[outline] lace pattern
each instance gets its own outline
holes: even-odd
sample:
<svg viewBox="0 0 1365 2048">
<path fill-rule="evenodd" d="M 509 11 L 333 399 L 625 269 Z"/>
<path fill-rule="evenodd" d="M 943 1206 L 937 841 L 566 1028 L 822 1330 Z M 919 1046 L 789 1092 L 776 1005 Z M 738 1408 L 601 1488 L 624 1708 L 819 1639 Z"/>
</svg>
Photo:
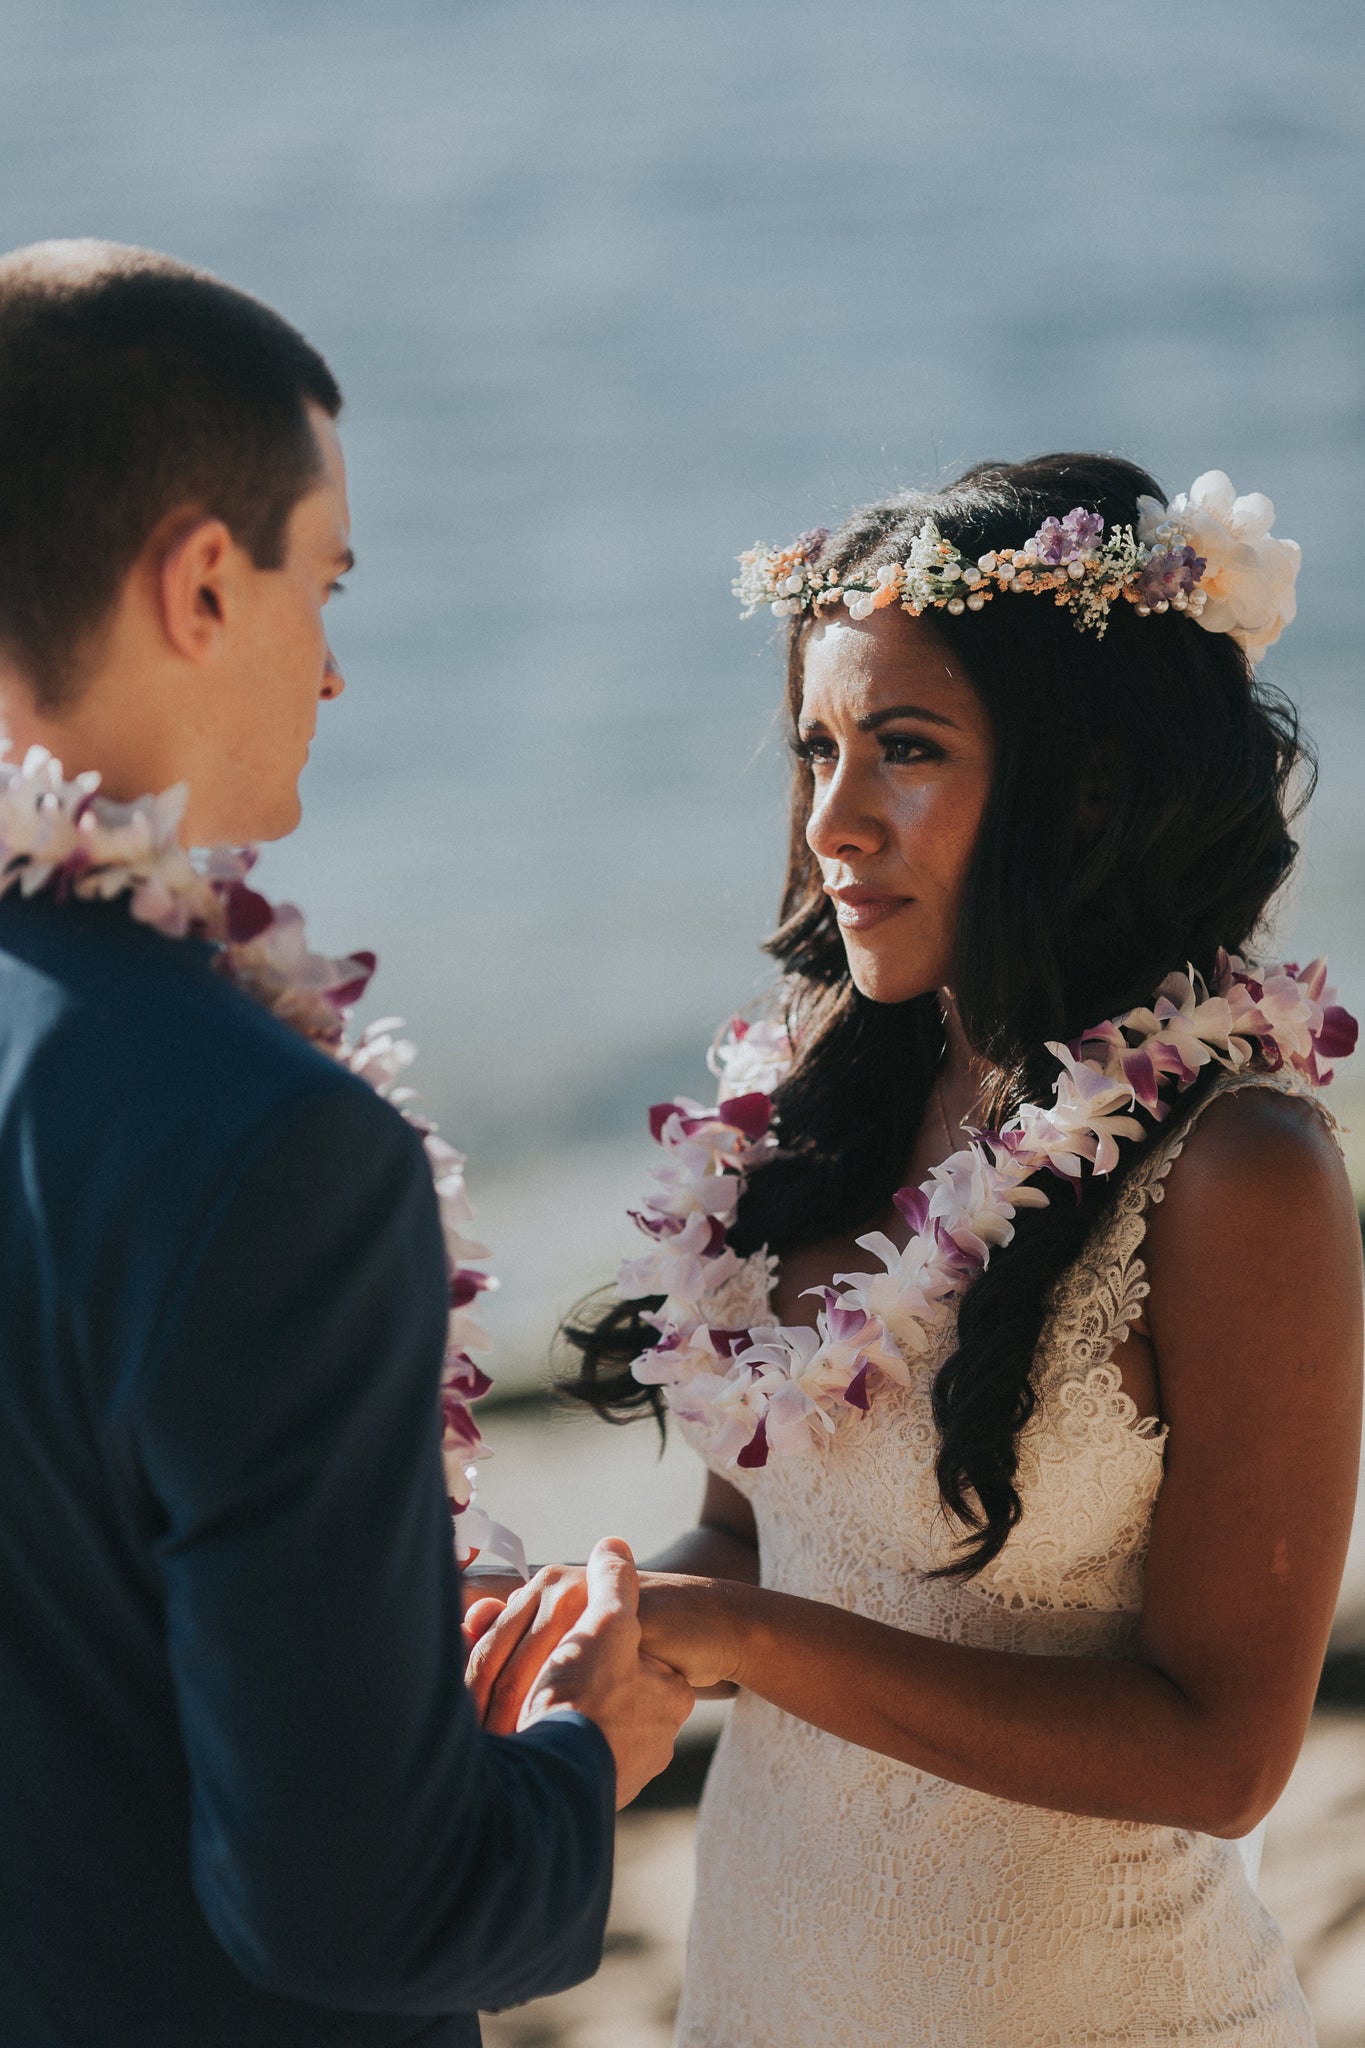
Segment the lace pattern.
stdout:
<svg viewBox="0 0 1365 2048">
<path fill-rule="evenodd" d="M 697 1899 L 677 2042 L 683 2048 L 1071 2048 L 1081 2044 L 1236 2042 L 1240 2048 L 1312 2048 L 1313 2029 L 1280 1932 L 1254 1894 L 1236 1844 L 1186 1831 L 1054 1813 L 978 1793 L 838 1740 L 747 1694 L 737 1701 L 708 1779 L 699 1822 Z M 1136 1640 L 1148 1536 L 1161 1483 L 1167 1430 L 1138 1413 L 1111 1358 L 1148 1292 L 1141 1250 L 1147 1219 L 1190 1127 L 1151 1152 L 1123 1187 L 1114 1210 L 1060 1283 L 1037 1353 L 1037 1408 L 1019 1444 L 1022 1520 L 990 1567 L 967 1582 L 927 1576 L 952 1554 L 954 1535 L 938 1499 L 930 1386 L 939 1362 L 802 1453 L 724 1476 L 750 1498 L 759 1530 L 763 1583 L 942 1639 L 1031 1654 L 1123 1655 Z M 1304 1093 L 1294 1080 L 1259 1074 L 1222 1078 L 1205 1100 L 1250 1084 Z"/>
</svg>

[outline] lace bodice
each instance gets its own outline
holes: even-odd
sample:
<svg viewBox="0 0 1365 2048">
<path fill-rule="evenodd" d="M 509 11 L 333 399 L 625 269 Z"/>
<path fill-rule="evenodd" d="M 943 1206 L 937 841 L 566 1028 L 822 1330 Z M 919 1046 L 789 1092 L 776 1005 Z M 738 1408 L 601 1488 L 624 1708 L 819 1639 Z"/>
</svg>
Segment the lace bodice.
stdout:
<svg viewBox="0 0 1365 2048">
<path fill-rule="evenodd" d="M 1306 2048 L 1313 2030 L 1280 1933 L 1254 1894 L 1235 1844 L 1190 1832 L 1053 1813 L 968 1790 L 829 1736 L 750 1695 L 740 1695 L 712 1767 L 700 1816 L 697 1895 L 678 2042 L 690 2048 L 1075 2048 L 1075 2044 L 1234 2041 L 1242 2048 Z M 1110 1359 L 1148 1291 L 1141 1251 L 1147 1216 L 1184 1141 L 1179 1135 L 1156 1148 L 1129 1177 L 1113 1211 L 1060 1282 L 1036 1358 L 1037 1408 L 1020 1442 L 1021 1521 L 991 1566 L 965 1582 L 927 1576 L 950 1555 L 954 1536 L 939 1502 L 929 1392 L 938 1357 L 908 1389 L 882 1389 L 874 1406 L 804 1452 L 724 1476 L 750 1498 L 758 1525 L 763 1583 L 940 1639 L 1031 1654 L 1123 1655 L 1136 1639 L 1148 1535 L 1162 1479 L 1166 1430 L 1139 1416 Z M 1296 1082 L 1257 1075 L 1226 1078 L 1205 1098 L 1250 1084 L 1300 1091 Z"/>
</svg>

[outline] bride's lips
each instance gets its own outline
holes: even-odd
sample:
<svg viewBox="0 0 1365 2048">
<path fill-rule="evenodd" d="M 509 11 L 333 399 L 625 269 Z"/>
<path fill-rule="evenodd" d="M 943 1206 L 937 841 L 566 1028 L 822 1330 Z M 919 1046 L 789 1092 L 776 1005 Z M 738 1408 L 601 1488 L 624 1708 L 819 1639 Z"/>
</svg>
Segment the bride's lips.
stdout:
<svg viewBox="0 0 1365 2048">
<path fill-rule="evenodd" d="M 868 931 L 895 915 L 916 899 L 911 897 L 886 893 L 869 887 L 849 886 L 825 890 L 835 902 L 837 923 L 845 930 Z"/>
</svg>

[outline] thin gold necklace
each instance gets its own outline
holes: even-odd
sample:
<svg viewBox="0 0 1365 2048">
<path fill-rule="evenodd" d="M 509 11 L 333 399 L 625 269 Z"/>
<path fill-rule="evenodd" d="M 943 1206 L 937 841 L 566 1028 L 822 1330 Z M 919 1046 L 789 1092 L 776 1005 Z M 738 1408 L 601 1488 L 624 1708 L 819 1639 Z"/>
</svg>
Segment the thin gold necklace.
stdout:
<svg viewBox="0 0 1365 2048">
<path fill-rule="evenodd" d="M 941 1075 L 936 1071 L 934 1078 L 934 1090 L 935 1100 L 947 1150 L 945 1157 L 951 1155 L 956 1148 L 955 1147 L 942 1096 Z"/>
</svg>

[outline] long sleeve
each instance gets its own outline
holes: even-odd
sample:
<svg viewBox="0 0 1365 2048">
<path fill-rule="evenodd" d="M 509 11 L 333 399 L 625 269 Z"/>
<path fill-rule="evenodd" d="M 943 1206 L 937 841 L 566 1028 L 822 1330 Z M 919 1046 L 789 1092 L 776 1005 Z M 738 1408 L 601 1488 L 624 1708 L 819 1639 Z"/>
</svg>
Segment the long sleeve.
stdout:
<svg viewBox="0 0 1365 2048">
<path fill-rule="evenodd" d="M 436 1399 L 447 1307 L 438 1216 L 421 1146 L 392 1110 L 347 1077 L 320 1082 L 229 1171 L 200 1236 L 200 1252 L 136 1396 L 134 1434 L 159 1525 L 153 1543 L 164 1589 L 168 1651 L 191 1780 L 193 1881 L 216 1938 L 247 1977 L 271 1990 L 337 2007 L 427 2015 L 511 2003 L 577 1982 L 598 1964 L 611 1874 L 615 1774 L 604 1737 L 582 1717 L 557 1717 L 509 1740 L 484 1735 L 463 1685 L 457 1575 L 439 1460 Z"/>
</svg>

